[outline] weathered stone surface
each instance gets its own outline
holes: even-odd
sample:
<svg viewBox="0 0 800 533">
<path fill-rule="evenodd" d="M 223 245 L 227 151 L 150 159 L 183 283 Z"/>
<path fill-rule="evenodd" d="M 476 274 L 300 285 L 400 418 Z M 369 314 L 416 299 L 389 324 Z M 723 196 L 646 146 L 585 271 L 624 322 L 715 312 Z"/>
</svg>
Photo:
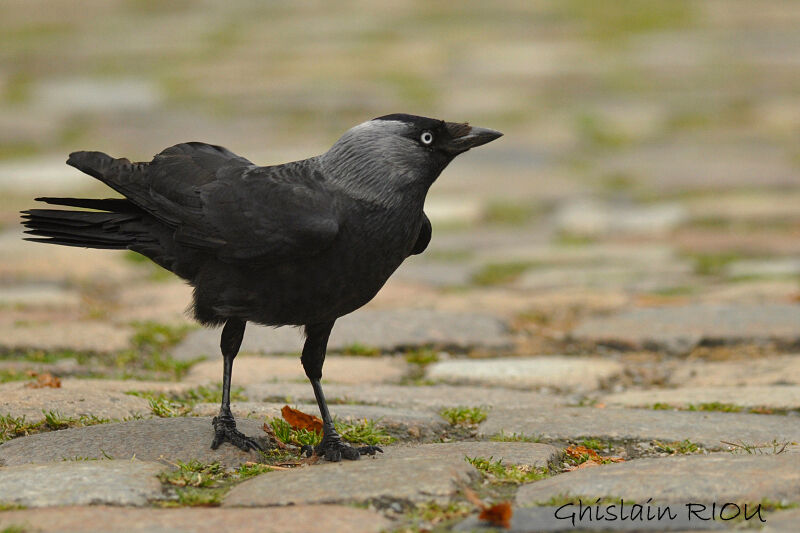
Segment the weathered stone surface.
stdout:
<svg viewBox="0 0 800 533">
<path fill-rule="evenodd" d="M 336 419 L 348 422 L 355 422 L 366 419 L 374 421 L 376 426 L 387 429 L 390 433 L 400 438 L 414 437 L 425 440 L 440 434 L 450 426 L 437 412 L 431 409 L 392 408 L 373 405 L 358 405 L 343 404 L 329 406 L 332 414 Z M 281 409 L 286 403 L 235 402 L 230 405 L 235 418 L 249 417 L 263 420 L 267 417 L 281 418 Z M 196 416 L 215 416 L 219 410 L 219 404 L 203 403 L 195 406 L 191 413 Z M 319 417 L 317 403 L 290 403 L 292 407 Z"/>
<path fill-rule="evenodd" d="M 196 384 L 164 381 L 127 380 L 105 379 L 75 378 L 66 378 L 61 380 L 61 389 L 68 391 L 82 391 L 89 390 L 125 393 L 132 392 L 148 392 L 168 394 L 177 394 L 188 390 L 196 386 Z"/>
<path fill-rule="evenodd" d="M 379 514 L 371 511 L 346 506 L 324 505 L 298 505 L 289 507 L 277 507 L 254 509 L 227 509 L 198 507 L 173 509 L 145 509 L 97 506 L 87 507 L 71 507 L 8 511 L 0 514 L 0 529 L 21 524 L 36 531 L 66 533 L 128 533 L 132 532 L 155 533 L 200 533 L 278 531 L 285 533 L 377 533 L 390 528 L 391 522 Z"/>
<path fill-rule="evenodd" d="M 78 457 L 76 461 L 68 461 L 52 464 L 11 466 L 0 469 L 0 502 L 28 507 L 45 507 L 75 505 L 94 505 L 99 504 L 137 506 L 147 505 L 149 501 L 160 499 L 164 496 L 157 474 L 166 468 L 163 464 L 126 460 L 83 461 Z"/>
<path fill-rule="evenodd" d="M 497 388 L 439 385 L 431 387 L 421 386 L 377 385 L 366 384 L 357 386 L 332 384 L 328 385 L 322 381 L 327 400 L 339 403 L 357 403 L 390 406 L 401 408 L 428 408 L 439 409 L 444 407 L 463 406 L 512 406 L 527 407 L 533 410 L 547 409 L 567 401 L 554 396 L 530 392 Z M 248 398 L 254 401 L 276 401 L 313 403 L 315 399 L 310 385 L 297 383 L 261 383 L 246 387 L 245 391 Z"/>
<path fill-rule="evenodd" d="M 102 284 L 115 291 L 116 284 L 123 280 L 127 283 L 134 279 L 144 276 L 141 268 L 121 259 L 123 251 L 103 250 L 61 246 L 48 246 L 22 240 L 25 236 L 20 226 L 12 230 L 0 231 L 0 279 L 9 280 L 13 283 L 25 280 L 38 283 L 47 282 L 57 284 L 64 284 L 71 281 L 85 281 L 93 284 Z M 33 183 L 33 177 L 41 171 L 38 160 L 31 165 L 26 165 L 18 170 L 23 177 L 17 178 L 20 182 Z M 66 169 L 68 175 L 73 173 L 84 177 L 87 183 L 92 184 L 92 178 L 66 166 L 61 157 L 58 163 L 60 168 Z M 0 164 L 0 180 L 7 178 L 6 165 Z M 48 187 L 52 194 L 57 194 L 57 190 Z M 42 185 L 37 185 L 40 192 Z"/>
<path fill-rule="evenodd" d="M 364 310 L 345 316 L 338 320 L 333 330 L 328 347 L 329 351 L 339 351 L 356 344 L 388 350 L 406 347 L 430 345 L 463 348 L 473 347 L 508 348 L 511 342 L 503 321 L 494 316 L 476 313 L 453 313 L 423 309 L 415 310 Z M 303 345 L 303 338 L 299 328 L 271 328 L 254 326 L 247 328 L 242 346 L 242 352 L 272 354 L 299 353 Z M 201 356 L 216 357 L 219 352 L 219 330 L 202 329 L 190 333 L 186 338 L 173 352 L 173 356 L 180 359 L 189 359 Z"/>
<path fill-rule="evenodd" d="M 746 387 L 731 386 L 727 387 L 700 387 L 669 389 L 655 389 L 636 391 L 630 391 L 604 396 L 599 401 L 609 406 L 640 407 L 651 407 L 655 402 L 677 407 L 717 402 L 745 407 L 764 407 L 778 409 L 794 409 L 800 407 L 800 386 L 766 386 L 762 387 L 750 386 Z"/>
<path fill-rule="evenodd" d="M 690 285 L 697 281 L 693 275 L 691 265 L 685 262 L 674 261 L 652 265 L 596 265 L 536 268 L 528 270 L 514 283 L 515 287 L 532 290 L 578 287 L 601 288 L 643 292 L 652 292 L 677 286 Z"/>
<path fill-rule="evenodd" d="M 551 446 L 526 443 L 466 443 L 456 443 L 385 447 L 385 453 L 374 458 L 366 457 L 357 462 L 331 463 L 324 462 L 310 468 L 288 471 L 271 472 L 235 486 L 225 499 L 224 506 L 249 506 L 286 505 L 303 502 L 310 503 L 324 503 L 362 501 L 382 498 L 405 501 L 446 501 L 458 488 L 458 484 L 465 482 L 476 472 L 464 459 L 465 455 L 491 457 L 498 461 L 508 455 L 508 462 L 538 464 L 543 465 L 555 458 L 557 450 Z M 309 491 L 310 486 L 316 487 L 314 491 Z"/>
<path fill-rule="evenodd" d="M 462 224 L 470 224 L 478 222 L 483 217 L 485 209 L 485 203 L 484 199 L 476 197 L 452 196 L 434 195 L 427 197 L 425 204 L 425 212 L 432 224 L 445 224 L 449 225 Z"/>
<path fill-rule="evenodd" d="M 95 321 L 79 321 L 29 325 L 21 325 L 0 323 L 0 347 L 8 351 L 32 349 L 49 350 L 66 350 L 100 352 L 111 352 L 125 349 L 129 347 L 129 340 L 132 330 L 126 326 L 119 326 L 108 323 Z"/>
<path fill-rule="evenodd" d="M 736 278 L 737 277 L 794 277 L 800 274 L 800 259 L 792 258 L 777 258 L 779 259 L 749 260 L 745 260 L 737 261 L 727 266 L 725 270 L 726 275 Z"/>
<path fill-rule="evenodd" d="M 74 457 L 102 459 L 110 457 L 114 459 L 130 459 L 134 457 L 144 461 L 164 460 L 172 462 L 195 459 L 205 462 L 217 461 L 226 466 L 236 466 L 244 462 L 256 460 L 260 456 L 255 452 L 244 452 L 226 443 L 216 450 L 209 449 L 214 435 L 210 418 L 202 417 L 186 418 L 164 418 L 139 420 L 63 430 L 17 438 L 0 446 L 0 465 L 16 465 L 28 463 L 51 463 Z M 238 429 L 250 437 L 263 437 L 262 422 L 243 418 L 237 422 Z"/>
<path fill-rule="evenodd" d="M 560 206 L 554 215 L 554 224 L 558 230 L 572 234 L 589 236 L 629 234 L 648 235 L 666 233 L 686 220 L 687 216 L 685 208 L 677 203 L 654 204 L 641 206 L 631 205 L 614 205 L 587 199 L 578 199 Z"/>
<path fill-rule="evenodd" d="M 619 520 L 620 510 L 618 504 L 614 509 L 602 505 L 599 516 L 593 507 L 590 514 L 584 511 L 583 520 L 580 519 L 577 499 L 573 507 L 560 508 L 556 507 L 514 507 L 510 529 L 498 530 L 475 516 L 468 518 L 454 527 L 454 531 L 504 531 L 510 533 L 589 531 L 593 530 L 606 531 L 686 531 L 724 529 L 722 523 L 710 521 L 706 522 L 696 518 L 692 521 L 683 508 L 676 512 L 676 520 L 671 520 L 665 515 L 659 520 Z M 659 510 L 656 504 L 649 508 L 650 516 L 658 516 Z M 597 519 L 596 516 L 609 517 L 617 517 L 617 519 Z M 576 515 L 574 526 L 571 519 L 573 511 Z M 595 502 L 584 502 L 584 509 Z M 648 508 L 644 507 L 643 516 L 647 516 Z"/>
<path fill-rule="evenodd" d="M 681 361 L 670 373 L 669 384 L 678 387 L 754 386 L 761 385 L 800 385 L 800 354 L 728 361 Z"/>
<path fill-rule="evenodd" d="M 777 146 L 760 143 L 724 142 L 699 143 L 694 140 L 683 139 L 679 141 L 652 145 L 609 157 L 603 164 L 603 172 L 639 175 L 649 186 L 660 191 L 713 190 L 747 186 L 754 183 L 754 176 L 758 176 L 758 185 L 762 187 L 790 187 L 796 178 L 787 157 Z M 712 152 L 716 157 L 707 157 Z"/>
<path fill-rule="evenodd" d="M 442 449 L 443 444 L 429 444 L 418 447 L 399 447 L 385 448 L 385 453 L 374 458 L 366 457 L 357 462 L 323 463 L 316 467 L 291 471 L 272 472 L 244 482 L 234 487 L 225 499 L 224 506 L 257 506 L 288 505 L 300 503 L 329 503 L 359 501 L 381 498 L 405 501 L 446 501 L 457 489 L 457 484 L 467 482 L 474 470 L 460 453 L 449 453 Z"/>
<path fill-rule="evenodd" d="M 337 356 L 333 355 L 325 358 L 324 374 L 326 382 L 350 384 L 375 383 L 398 381 L 406 374 L 408 366 L 401 357 L 377 357 Z M 298 356 L 240 356 L 235 359 L 233 383 L 239 386 L 268 381 L 303 381 L 308 380 Z M 185 378 L 186 382 L 203 384 L 220 382 L 222 374 L 222 360 L 221 358 L 199 363 L 192 368 Z"/>
<path fill-rule="evenodd" d="M 440 262 L 428 261 L 420 259 L 410 259 L 403 263 L 394 275 L 396 279 L 430 285 L 437 287 L 444 287 L 465 286 L 471 284 L 474 273 L 480 268 L 474 264 L 462 262 Z"/>
<path fill-rule="evenodd" d="M 154 283 L 131 283 L 121 287 L 118 304 L 111 311 L 111 315 L 115 321 L 124 322 L 153 322 L 182 325 L 189 322 L 187 307 L 192 303 L 192 287 L 174 276 L 174 279 L 165 280 Z M 152 272 L 158 267 L 154 265 L 140 265 Z"/>
<path fill-rule="evenodd" d="M 121 419 L 137 415 L 148 415 L 152 411 L 146 399 L 93 387 L 91 381 L 83 381 L 71 380 L 60 388 L 29 388 L 22 382 L 13 382 L 0 385 L 0 414 L 20 417 L 24 416 L 27 421 L 32 422 L 44 419 L 44 412 L 54 411 L 66 417 L 95 416 L 100 418 Z"/>
<path fill-rule="evenodd" d="M 571 336 L 580 341 L 628 346 L 634 348 L 654 348 L 678 353 L 687 351 L 702 341 L 733 342 L 774 340 L 786 343 L 793 343 L 800 340 L 800 306 L 783 304 L 766 304 L 742 306 L 700 305 L 654 308 L 643 308 L 626 311 L 606 317 L 594 318 L 585 321 L 572 331 Z"/>
<path fill-rule="evenodd" d="M 573 471 L 522 487 L 517 493 L 516 504 L 528 507 L 557 495 L 623 498 L 628 501 L 643 502 L 651 498 L 656 502 L 674 502 L 683 504 L 690 502 L 759 502 L 763 499 L 797 501 L 800 497 L 800 471 L 797 467 L 797 457 L 788 454 L 735 456 L 730 454 L 715 454 L 704 456 L 680 456 L 655 459 L 644 459 Z"/>
<path fill-rule="evenodd" d="M 158 85 L 152 81 L 139 78 L 121 79 L 110 79 L 86 77 L 74 77 L 65 79 L 54 79 L 43 81 L 34 87 L 33 96 L 37 105 L 56 113 L 73 113 L 77 111 L 90 112 L 117 111 L 124 109 L 131 111 L 140 111 L 156 108 L 164 97 Z"/>
<path fill-rule="evenodd" d="M 487 359 L 455 359 L 434 363 L 427 368 L 427 378 L 453 383 L 465 383 L 522 388 L 532 388 L 543 387 L 567 390 L 592 390 L 597 388 L 605 381 L 623 372 L 623 366 L 618 362 L 606 359 L 598 358 L 558 356 L 526 357 Z"/>
<path fill-rule="evenodd" d="M 527 262 L 546 265 L 593 265 L 650 266 L 674 262 L 678 257 L 674 249 L 666 245 L 596 244 L 581 246 L 558 245 L 537 243 L 529 244 L 520 244 L 518 240 L 513 240 L 507 244 L 479 252 L 475 256 L 476 260 L 490 263 L 505 262 Z"/>
<path fill-rule="evenodd" d="M 81 303 L 80 295 L 73 289 L 68 289 L 53 283 L 27 283 L 13 286 L 0 286 L 0 305 L 29 306 L 70 307 L 76 307 Z"/>
<path fill-rule="evenodd" d="M 775 532 L 783 532 L 788 533 L 792 532 L 797 528 L 797 524 L 800 523 L 800 509 L 791 509 L 787 510 L 778 511 L 771 513 L 766 513 L 766 523 L 761 531 L 772 533 Z"/>
<path fill-rule="evenodd" d="M 538 410 L 493 408 L 489 413 L 487 420 L 480 425 L 480 433 L 489 436 L 502 432 L 541 436 L 546 439 L 559 440 L 572 440 L 588 437 L 619 441 L 623 440 L 644 441 L 657 440 L 667 442 L 688 439 L 708 449 L 717 450 L 726 448 L 722 441 L 753 443 L 797 441 L 800 437 L 800 425 L 788 423 L 795 418 L 778 415 L 768 415 L 710 412 L 673 411 L 611 408 L 603 409 L 591 408 L 554 408 Z"/>
<path fill-rule="evenodd" d="M 558 460 L 562 453 L 559 449 L 551 445 L 540 443 L 516 442 L 468 441 L 447 443 L 442 449 L 449 453 L 472 458 L 478 457 L 483 458 L 488 458 L 508 464 L 525 465 L 540 467 L 544 467 Z"/>
</svg>

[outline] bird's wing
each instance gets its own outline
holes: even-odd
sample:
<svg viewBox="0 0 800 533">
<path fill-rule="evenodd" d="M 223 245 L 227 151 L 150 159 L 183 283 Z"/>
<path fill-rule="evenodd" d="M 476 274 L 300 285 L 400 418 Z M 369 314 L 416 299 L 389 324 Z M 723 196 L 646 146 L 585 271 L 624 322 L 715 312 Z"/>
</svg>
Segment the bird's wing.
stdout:
<svg viewBox="0 0 800 533">
<path fill-rule="evenodd" d="M 432 228 L 431 223 L 427 216 L 423 213 L 423 220 L 417 240 L 411 252 L 411 255 L 421 254 L 427 247 L 430 242 L 432 235 Z"/>
<path fill-rule="evenodd" d="M 259 167 L 223 148 L 202 143 L 185 143 L 168 148 L 156 156 L 151 163 L 132 164 L 124 160 L 113 160 L 121 163 L 111 164 L 101 179 L 123 194 L 134 203 L 175 230 L 175 242 L 188 247 L 208 250 L 224 261 L 274 263 L 315 254 L 331 244 L 338 232 L 338 213 L 334 195 L 326 188 L 325 181 L 311 163 L 305 161 L 270 167 Z"/>
</svg>

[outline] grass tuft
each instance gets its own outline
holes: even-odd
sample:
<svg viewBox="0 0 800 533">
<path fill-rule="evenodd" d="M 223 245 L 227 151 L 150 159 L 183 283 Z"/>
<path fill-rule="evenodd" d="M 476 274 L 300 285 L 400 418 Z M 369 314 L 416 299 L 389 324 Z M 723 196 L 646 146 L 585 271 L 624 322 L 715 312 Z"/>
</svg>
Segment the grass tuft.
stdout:
<svg viewBox="0 0 800 533">
<path fill-rule="evenodd" d="M 492 457 L 488 458 L 477 457 L 471 458 L 466 456 L 465 460 L 476 468 L 492 484 L 514 484 L 516 485 L 541 480 L 551 475 L 549 468 L 546 467 L 542 468 L 529 465 L 513 465 L 505 464 L 500 460 L 494 461 Z"/>
<path fill-rule="evenodd" d="M 542 442 L 543 439 L 541 435 L 531 436 L 533 435 L 527 435 L 523 433 L 506 433 L 503 429 L 501 432 L 491 436 L 489 441 L 500 442 Z"/>
<path fill-rule="evenodd" d="M 367 418 L 353 422 L 347 422 L 334 419 L 334 426 L 336 430 L 345 441 L 356 444 L 375 445 L 385 445 L 390 444 L 396 440 L 382 428 L 378 427 L 376 421 Z M 283 418 L 273 418 L 267 421 L 271 426 L 276 436 L 281 442 L 301 447 L 306 445 L 315 446 L 321 442 L 323 434 L 305 429 L 295 430 Z"/>
<path fill-rule="evenodd" d="M 486 265 L 481 269 L 473 274 L 472 281 L 475 285 L 484 286 L 492 286 L 510 283 L 516 280 L 527 270 L 536 264 L 532 262 L 522 261 L 518 262 L 492 263 Z"/>
<path fill-rule="evenodd" d="M 482 407 L 455 407 L 451 408 L 446 408 L 440 411 L 440 415 L 448 421 L 452 426 L 463 425 L 476 425 L 484 421 L 488 415 L 488 411 Z"/>
</svg>

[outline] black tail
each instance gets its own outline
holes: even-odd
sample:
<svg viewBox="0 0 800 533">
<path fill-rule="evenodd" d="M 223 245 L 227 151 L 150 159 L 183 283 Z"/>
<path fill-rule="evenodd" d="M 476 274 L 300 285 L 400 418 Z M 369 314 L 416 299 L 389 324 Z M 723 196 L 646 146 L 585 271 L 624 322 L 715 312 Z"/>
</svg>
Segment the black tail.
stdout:
<svg viewBox="0 0 800 533">
<path fill-rule="evenodd" d="M 141 227 L 143 211 L 127 200 L 121 199 L 38 198 L 36 198 L 36 200 L 56 205 L 93 209 L 98 211 L 89 211 L 46 209 L 34 209 L 22 211 L 23 225 L 28 229 L 25 233 L 36 236 L 25 240 L 71 246 L 112 249 L 126 249 L 135 244 L 142 244 L 143 234 Z"/>
</svg>

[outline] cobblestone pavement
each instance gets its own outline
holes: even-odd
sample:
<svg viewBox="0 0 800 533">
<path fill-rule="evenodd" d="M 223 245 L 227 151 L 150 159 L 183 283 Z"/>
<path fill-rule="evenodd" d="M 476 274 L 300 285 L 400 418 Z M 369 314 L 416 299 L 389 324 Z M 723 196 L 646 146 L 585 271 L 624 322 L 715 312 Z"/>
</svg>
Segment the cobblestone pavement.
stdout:
<svg viewBox="0 0 800 533">
<path fill-rule="evenodd" d="M 0 531 L 468 531 L 488 528 L 478 506 L 511 502 L 511 531 L 730 529 L 745 526 L 795 532 L 800 518 L 800 248 L 800 6 L 789 0 L 633 0 L 598 4 L 591 0 L 302 3 L 92 0 L 84 3 L 7 0 L 0 5 L 0 472 Z M 340 424 L 354 442 L 381 443 L 384 454 L 338 465 L 301 459 L 294 444 L 312 436 L 289 432 L 279 421 L 284 404 L 315 414 L 314 397 L 298 362 L 302 339 L 298 330 L 250 327 L 234 372 L 233 408 L 241 430 L 271 445 L 269 454 L 210 447 L 221 373 L 217 331 L 200 330 L 184 315 L 192 290 L 134 254 L 44 246 L 22 242 L 17 212 L 39 195 L 109 194 L 62 162 L 69 151 L 95 148 L 141 160 L 175 142 L 197 139 L 223 145 L 264 164 L 320 153 L 342 131 L 360 120 L 400 110 L 495 127 L 506 135 L 490 148 L 458 159 L 432 188 L 426 208 L 434 227 L 430 249 L 404 264 L 372 303 L 337 323 L 325 372 L 325 389 Z M 264 427 L 291 444 L 279 449 Z M 593 520 L 572 518 L 587 506 Z"/>
</svg>

